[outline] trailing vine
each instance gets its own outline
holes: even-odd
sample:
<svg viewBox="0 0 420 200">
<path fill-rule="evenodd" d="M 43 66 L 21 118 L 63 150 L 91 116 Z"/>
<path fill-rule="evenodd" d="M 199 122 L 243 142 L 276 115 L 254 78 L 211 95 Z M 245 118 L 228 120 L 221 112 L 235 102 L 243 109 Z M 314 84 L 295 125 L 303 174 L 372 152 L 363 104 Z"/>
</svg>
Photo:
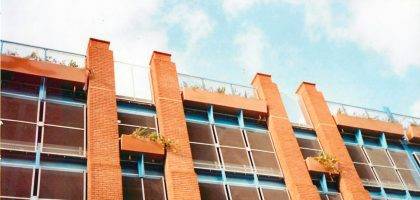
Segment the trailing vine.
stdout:
<svg viewBox="0 0 420 200">
<path fill-rule="evenodd" d="M 334 156 L 324 152 L 322 152 L 316 157 L 313 158 L 320 163 L 329 173 L 330 175 L 333 173 L 339 173 L 340 171 L 338 168 L 337 163 L 338 165 L 338 159 Z"/>
<path fill-rule="evenodd" d="M 161 145 L 164 150 L 167 150 L 174 149 L 174 145 L 175 143 L 173 140 L 165 138 L 163 135 L 159 134 L 153 129 L 145 127 L 139 127 L 130 134 L 134 136 L 135 137 L 141 139 L 147 139 L 151 141 L 155 142 Z"/>
</svg>

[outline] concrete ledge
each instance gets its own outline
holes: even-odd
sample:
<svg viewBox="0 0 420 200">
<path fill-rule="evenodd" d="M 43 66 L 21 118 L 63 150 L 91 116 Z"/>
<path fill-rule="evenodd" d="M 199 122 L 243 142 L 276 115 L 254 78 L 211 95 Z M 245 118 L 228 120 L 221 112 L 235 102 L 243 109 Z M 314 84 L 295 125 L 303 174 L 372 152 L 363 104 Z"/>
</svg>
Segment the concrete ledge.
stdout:
<svg viewBox="0 0 420 200">
<path fill-rule="evenodd" d="M 127 151 L 141 153 L 145 153 L 154 155 L 163 156 L 164 154 L 164 150 L 162 146 L 154 142 L 144 139 L 137 138 L 133 136 L 123 134 L 120 139 L 121 145 L 121 150 L 123 151 Z"/>
<path fill-rule="evenodd" d="M 337 175 L 340 173 L 332 173 L 330 172 L 314 158 L 313 157 L 309 157 L 305 159 L 306 164 L 309 172 L 316 173 L 328 174 L 333 175 Z M 338 168 L 338 163 L 337 166 Z"/>
<path fill-rule="evenodd" d="M 412 142 L 419 143 L 420 141 L 420 126 L 414 125 L 410 125 L 410 126 L 407 131 L 407 137 L 410 142 Z"/>
<path fill-rule="evenodd" d="M 219 110 L 224 110 L 229 113 L 229 109 L 236 110 L 240 109 L 251 112 L 260 113 L 267 113 L 267 105 L 265 101 L 257 99 L 249 98 L 245 98 L 240 96 L 221 94 L 223 93 L 210 92 L 198 89 L 185 88 L 182 90 L 182 94 L 184 101 L 189 101 L 197 103 L 213 105 L 216 107 L 220 106 Z"/>
<path fill-rule="evenodd" d="M 378 120 L 358 117 L 346 115 L 344 114 L 338 114 L 334 116 L 334 117 L 336 124 L 339 126 L 350 128 L 356 128 L 364 130 L 373 133 L 385 133 L 387 137 L 399 139 L 403 137 L 404 136 L 404 132 L 403 127 L 401 124 L 393 122 L 389 122 Z"/>
<path fill-rule="evenodd" d="M 32 60 L 27 59 L 13 56 L 1 55 L 1 70 L 4 70 L 33 75 L 38 76 L 53 78 L 63 80 L 72 81 L 81 83 L 85 83 L 87 81 L 88 73 L 86 69 L 75 68 L 49 62 Z"/>
</svg>

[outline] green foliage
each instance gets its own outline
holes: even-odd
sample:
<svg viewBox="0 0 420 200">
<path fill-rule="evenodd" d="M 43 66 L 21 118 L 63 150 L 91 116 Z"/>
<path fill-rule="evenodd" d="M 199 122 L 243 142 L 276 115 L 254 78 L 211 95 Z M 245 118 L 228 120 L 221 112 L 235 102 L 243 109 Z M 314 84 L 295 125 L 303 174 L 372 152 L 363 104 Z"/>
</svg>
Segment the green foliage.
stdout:
<svg viewBox="0 0 420 200">
<path fill-rule="evenodd" d="M 316 157 L 313 158 L 317 161 L 321 164 L 321 165 L 325 167 L 330 174 L 333 173 L 339 173 L 340 171 L 338 168 L 338 161 L 334 156 L 324 152 L 322 152 Z"/>
<path fill-rule="evenodd" d="M 41 60 L 40 56 L 35 52 L 33 52 L 28 56 L 25 58 L 29 59 L 39 61 Z"/>
<path fill-rule="evenodd" d="M 221 86 L 217 88 L 216 92 L 221 94 L 225 94 L 226 88 L 222 86 Z"/>
<path fill-rule="evenodd" d="M 77 68 L 78 67 L 77 63 L 73 60 L 70 60 L 69 65 L 71 67 Z"/>
<path fill-rule="evenodd" d="M 167 150 L 175 148 L 174 147 L 175 142 L 173 140 L 165 138 L 163 135 L 159 134 L 153 129 L 152 129 L 145 127 L 140 127 L 133 131 L 132 135 L 137 138 L 142 139 L 147 139 L 151 141 L 155 142 L 161 145 L 162 145 L 163 149 Z"/>
</svg>

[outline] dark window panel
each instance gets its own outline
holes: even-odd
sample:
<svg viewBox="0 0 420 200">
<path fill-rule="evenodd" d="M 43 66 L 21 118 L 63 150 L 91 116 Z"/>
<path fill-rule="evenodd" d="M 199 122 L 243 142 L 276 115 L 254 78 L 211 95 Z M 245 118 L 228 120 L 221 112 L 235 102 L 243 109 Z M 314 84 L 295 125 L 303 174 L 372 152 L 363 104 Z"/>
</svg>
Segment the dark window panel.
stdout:
<svg viewBox="0 0 420 200">
<path fill-rule="evenodd" d="M 139 126 L 145 127 L 156 128 L 155 119 L 154 117 L 138 115 L 131 114 L 125 113 L 118 113 L 118 120 L 120 120 L 121 124 L 125 124 Z"/>
<path fill-rule="evenodd" d="M 83 155 L 84 149 L 84 131 L 82 130 L 66 128 L 57 127 L 49 126 L 45 126 L 43 136 L 43 152 L 55 153 L 64 154 Z"/>
<path fill-rule="evenodd" d="M 290 198 L 286 190 L 282 190 L 268 189 L 262 189 L 263 197 L 264 195 L 264 200 L 289 200 Z"/>
<path fill-rule="evenodd" d="M 224 163 L 227 170 L 240 171 L 250 171 L 252 170 L 250 164 L 248 156 L 248 154 L 245 149 L 230 148 L 226 147 L 221 147 L 222 154 Z"/>
<path fill-rule="evenodd" d="M 191 142 L 197 142 L 210 144 L 214 144 L 212 131 L 210 126 L 207 124 L 203 124 L 193 123 L 187 122 L 187 127 L 188 131 L 189 139 Z"/>
<path fill-rule="evenodd" d="M 353 162 L 364 163 L 368 163 L 368 161 L 364 153 L 362 148 L 358 146 L 348 145 L 346 147 L 353 161 Z"/>
<path fill-rule="evenodd" d="M 399 179 L 395 169 L 387 167 L 383 167 L 375 166 L 374 168 L 377 174 L 379 179 L 385 187 L 394 188 L 403 188 L 403 186 Z"/>
<path fill-rule="evenodd" d="M 297 138 L 299 146 L 305 148 L 321 150 L 321 148 L 317 140 L 313 139 L 313 140 L 311 139 Z"/>
<path fill-rule="evenodd" d="M 229 186 L 232 199 L 233 200 L 259 200 L 259 195 L 257 189 L 253 187 L 247 187 L 233 186 Z"/>
<path fill-rule="evenodd" d="M 216 129 L 218 138 L 221 145 L 231 146 L 238 147 L 245 147 L 245 142 L 244 144 L 242 133 L 240 129 L 239 128 L 235 128 L 219 127 L 217 125 Z"/>
<path fill-rule="evenodd" d="M 393 166 L 387 155 L 386 151 L 382 149 L 365 148 L 365 149 L 367 153 L 369 158 L 373 165 L 390 166 L 390 167 Z"/>
<path fill-rule="evenodd" d="M 15 98 L 5 96 L 1 96 L 1 118 L 6 119 L 10 119 L 24 121 L 33 122 L 37 122 L 38 101 L 34 100 L 29 100 L 25 99 Z"/>
<path fill-rule="evenodd" d="M 249 143 L 251 148 L 254 149 L 269 151 L 274 151 L 271 142 L 270 137 L 268 133 L 259 133 L 246 130 L 248 141 Z"/>
<path fill-rule="evenodd" d="M 253 159 L 255 163 L 256 168 L 258 173 L 270 175 L 279 175 L 281 174 L 276 158 L 274 153 L 270 153 L 258 151 L 252 151 Z"/>
<path fill-rule="evenodd" d="M 56 103 L 46 102 L 45 113 L 45 122 L 46 124 L 50 124 L 64 126 L 82 128 L 84 128 L 84 108 L 82 107 L 66 105 Z"/>
<path fill-rule="evenodd" d="M 122 179 L 123 183 L 123 199 L 126 200 L 140 200 L 143 198 L 142 195 L 142 186 L 141 179 L 137 177 L 124 177 L 123 175 Z"/>
<path fill-rule="evenodd" d="M 3 125 L 1 125 L 1 148 L 20 150 L 30 151 L 34 151 L 35 149 L 36 124 L 25 123 L 10 121 L 2 120 Z"/>
<path fill-rule="evenodd" d="M 320 150 L 304 149 L 301 148 L 301 152 L 304 158 L 305 159 L 309 157 L 314 157 L 318 156 L 321 152 Z"/>
<path fill-rule="evenodd" d="M 39 83 L 34 84 L 30 83 L 22 83 L 22 79 L 21 79 L 17 81 L 6 81 L 2 80 L 1 83 L 1 91 L 4 92 L 12 93 L 21 94 L 32 96 L 38 96 L 39 92 Z"/>
<path fill-rule="evenodd" d="M 198 144 L 191 143 L 191 148 L 193 160 L 196 167 L 213 168 L 217 168 L 219 165 L 218 158 L 215 147 L 214 146 Z"/>
<path fill-rule="evenodd" d="M 342 200 L 342 198 L 340 194 L 329 194 L 327 195 L 329 200 Z"/>
<path fill-rule="evenodd" d="M 420 177 L 419 173 L 415 170 L 408 170 L 400 169 L 398 170 L 404 182 L 409 189 L 417 191 L 420 191 Z"/>
<path fill-rule="evenodd" d="M 162 179 L 149 179 L 145 178 L 144 180 L 143 178 L 144 187 L 145 199 L 148 200 L 164 200 L 165 198 L 163 183 Z"/>
<path fill-rule="evenodd" d="M 199 185 L 201 200 L 222 200 L 226 199 L 226 194 L 225 190 L 224 185 L 220 184 L 219 184 L 199 183 Z"/>
<path fill-rule="evenodd" d="M 363 183 L 364 183 L 367 185 L 378 185 L 378 183 L 375 177 L 374 173 L 372 169 L 369 165 L 354 163 L 355 167 L 358 174 Z"/>
<path fill-rule="evenodd" d="M 409 169 L 415 170 L 415 169 L 410 160 L 407 153 L 405 152 L 389 151 L 389 153 L 394 162 L 396 167 L 398 168 Z"/>
<path fill-rule="evenodd" d="M 11 167 L 1 166 L 1 195 L 4 196 L 23 197 L 27 197 L 27 198 L 31 197 L 31 187 L 32 183 L 33 169 L 23 168 Z"/>
<path fill-rule="evenodd" d="M 40 171 L 40 175 L 39 196 L 40 198 L 59 199 L 73 199 L 71 200 L 83 199 L 84 193 L 83 195 L 84 187 L 84 174 L 80 172 L 55 171 L 51 170 L 46 170 L 44 169 Z"/>
<path fill-rule="evenodd" d="M 128 135 L 133 133 L 138 127 L 129 126 L 123 125 L 119 125 L 118 128 L 119 134 L 126 134 Z"/>
<path fill-rule="evenodd" d="M 321 200 L 328 200 L 328 196 L 325 194 L 320 194 Z"/>
</svg>

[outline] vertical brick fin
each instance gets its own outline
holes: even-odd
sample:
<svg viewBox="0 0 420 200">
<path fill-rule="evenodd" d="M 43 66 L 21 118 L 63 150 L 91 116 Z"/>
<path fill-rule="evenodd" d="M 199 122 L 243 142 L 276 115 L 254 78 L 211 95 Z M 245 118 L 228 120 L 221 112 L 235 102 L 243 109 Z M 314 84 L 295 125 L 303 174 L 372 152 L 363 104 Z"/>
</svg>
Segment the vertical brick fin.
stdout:
<svg viewBox="0 0 420 200">
<path fill-rule="evenodd" d="M 89 79 L 87 102 L 87 145 L 88 189 L 88 199 L 122 199 L 122 182 L 119 149 L 119 142 L 117 122 L 117 113 L 114 76 L 113 53 L 109 49 L 109 42 L 94 39 L 90 39 L 86 58 L 87 68 L 91 73 Z"/>
<path fill-rule="evenodd" d="M 324 150 L 328 153 L 336 156 L 339 161 L 340 170 L 341 170 L 340 174 L 339 189 L 345 200 L 358 200 L 371 199 L 369 193 L 365 190 L 356 170 L 342 138 L 331 114 L 329 111 L 328 106 L 321 92 L 317 91 L 315 84 L 303 82 L 298 89 L 297 92 L 301 97 L 314 127 L 318 138 Z"/>
<path fill-rule="evenodd" d="M 175 140 L 175 145 L 174 150 L 170 150 L 166 152 L 165 167 L 164 171 L 165 175 L 167 192 L 169 200 L 176 200 L 180 199 L 191 200 L 200 200 L 200 195 L 197 178 L 194 169 L 186 123 L 182 100 L 179 87 L 175 63 L 171 62 L 170 54 L 155 52 L 154 51 L 150 62 L 152 82 L 153 91 L 160 132 L 167 138 Z"/>
<path fill-rule="evenodd" d="M 258 90 L 260 97 L 267 101 L 268 109 L 268 128 L 274 143 L 275 150 L 285 177 L 285 182 L 293 200 L 320 200 L 319 194 L 311 179 L 296 139 L 294 133 L 291 123 L 288 119 L 286 111 L 282 101 L 280 93 L 276 84 L 272 82 L 270 75 L 257 73 L 252 83 L 254 87 Z"/>
</svg>

